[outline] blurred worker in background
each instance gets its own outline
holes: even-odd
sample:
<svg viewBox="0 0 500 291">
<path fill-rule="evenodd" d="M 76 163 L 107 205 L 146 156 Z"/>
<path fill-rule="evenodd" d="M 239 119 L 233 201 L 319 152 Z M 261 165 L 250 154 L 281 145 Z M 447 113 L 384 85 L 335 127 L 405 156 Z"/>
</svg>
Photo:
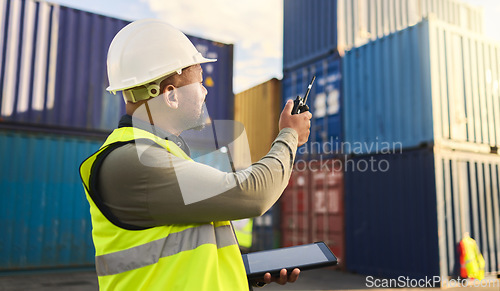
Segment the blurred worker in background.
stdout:
<svg viewBox="0 0 500 291">
<path fill-rule="evenodd" d="M 253 218 L 245 218 L 240 220 L 232 221 L 232 225 L 234 229 L 235 233 L 240 249 L 241 253 L 246 253 L 250 252 L 250 248 L 252 247 L 253 239 Z"/>
<path fill-rule="evenodd" d="M 307 112 L 291 116 L 293 102 L 289 101 L 282 112 L 279 123 L 279 133 L 267 155 L 246 170 L 227 173 L 190 160 L 188 147 L 179 135 L 185 130 L 203 127 L 205 122 L 204 102 L 207 91 L 203 84 L 201 64 L 217 60 L 204 58 L 183 33 L 162 21 L 149 19 L 133 22 L 116 34 L 109 48 L 107 61 L 110 86 L 106 89 L 112 92 L 123 91 L 127 113 L 99 150 L 82 163 L 80 170 L 90 206 L 93 228 L 92 233 L 96 251 L 96 267 L 100 288 L 104 290 L 244 290 L 249 288 L 243 263 L 230 221 L 262 215 L 275 203 L 288 183 L 297 147 L 308 140 L 311 114 Z M 296 269 L 288 275 L 283 269 L 279 278 L 273 278 L 268 272 L 257 286 L 274 281 L 281 284 L 296 281 L 300 271 Z"/>
</svg>

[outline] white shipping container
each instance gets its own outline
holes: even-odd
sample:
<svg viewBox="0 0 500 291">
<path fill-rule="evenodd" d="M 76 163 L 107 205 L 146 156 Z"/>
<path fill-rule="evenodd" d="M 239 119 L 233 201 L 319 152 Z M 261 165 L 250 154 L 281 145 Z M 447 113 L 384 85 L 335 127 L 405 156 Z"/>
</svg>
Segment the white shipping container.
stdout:
<svg viewBox="0 0 500 291">
<path fill-rule="evenodd" d="M 346 51 L 383 37 L 416 24 L 429 16 L 435 17 L 462 30 L 483 34 L 483 8 L 470 5 L 458 0 L 318 0 L 304 1 L 300 0 L 285 0 L 284 5 L 284 55 L 283 69 L 288 70 L 337 51 L 342 55 Z"/>
<path fill-rule="evenodd" d="M 499 101 L 500 63 L 500 44 L 476 34 L 437 20 L 426 20 L 414 26 L 350 51 L 345 56 L 343 65 L 344 115 L 345 144 L 351 148 L 344 147 L 344 152 L 370 153 L 385 146 L 398 144 L 399 148 L 417 147 L 423 144 L 437 144 L 466 151 L 485 152 L 495 151 L 500 144 L 500 105 Z M 363 148 L 352 146 L 358 144 L 371 145 Z"/>
</svg>

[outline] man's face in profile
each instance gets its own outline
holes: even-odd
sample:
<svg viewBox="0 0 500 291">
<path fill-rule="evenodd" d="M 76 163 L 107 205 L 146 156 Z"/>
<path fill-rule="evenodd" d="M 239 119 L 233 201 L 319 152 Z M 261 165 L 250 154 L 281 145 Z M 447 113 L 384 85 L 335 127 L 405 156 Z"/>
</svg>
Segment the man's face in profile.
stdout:
<svg viewBox="0 0 500 291">
<path fill-rule="evenodd" d="M 183 85 L 177 89 L 178 93 L 179 106 L 178 109 L 183 122 L 184 129 L 200 129 L 204 127 L 206 121 L 205 118 L 204 106 L 205 98 L 208 92 L 203 83 L 203 72 L 200 65 L 194 65 L 183 71 L 184 76 L 182 81 Z"/>
</svg>

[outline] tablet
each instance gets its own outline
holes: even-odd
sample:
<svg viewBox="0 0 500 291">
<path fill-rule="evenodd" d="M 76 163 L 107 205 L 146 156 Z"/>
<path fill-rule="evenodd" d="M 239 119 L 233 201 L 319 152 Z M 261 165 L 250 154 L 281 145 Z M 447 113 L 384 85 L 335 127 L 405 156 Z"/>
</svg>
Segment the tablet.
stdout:
<svg viewBox="0 0 500 291">
<path fill-rule="evenodd" d="M 289 274 L 294 268 L 298 268 L 301 270 L 305 270 L 335 265 L 339 262 L 335 256 L 324 242 L 316 242 L 316 243 L 277 249 L 255 252 L 242 255 L 248 278 L 251 279 L 262 278 L 267 271 L 273 276 L 279 276 L 281 269 L 286 269 Z"/>
</svg>

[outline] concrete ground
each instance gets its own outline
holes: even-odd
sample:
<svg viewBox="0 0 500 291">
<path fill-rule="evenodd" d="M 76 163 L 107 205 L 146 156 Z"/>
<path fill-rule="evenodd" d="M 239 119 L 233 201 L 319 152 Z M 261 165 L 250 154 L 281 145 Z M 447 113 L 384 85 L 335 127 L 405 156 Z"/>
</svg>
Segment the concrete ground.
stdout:
<svg viewBox="0 0 500 291">
<path fill-rule="evenodd" d="M 30 290 L 43 291 L 98 291 L 97 279 L 95 272 L 91 270 L 69 270 L 67 271 L 49 271 L 29 273 L 25 272 L 6 274 L 0 274 L 0 290 L 17 291 L 26 291 Z M 360 290 L 375 289 L 373 288 L 368 288 L 366 276 L 342 272 L 326 268 L 322 269 L 303 271 L 296 283 L 281 286 L 274 283 L 261 288 L 255 288 L 255 291 L 260 290 L 265 291 L 270 290 Z M 446 288 L 446 291 L 469 291 L 473 289 L 477 291 L 500 291 L 500 283 L 497 279 L 491 282 L 490 287 L 480 287 L 476 288 L 470 287 Z M 420 288 L 398 288 L 399 290 L 406 289 L 422 289 Z M 437 288 L 425 288 L 428 290 L 440 290 Z M 377 288 L 389 290 L 386 288 Z"/>
<path fill-rule="evenodd" d="M 91 270 L 70 270 L 66 271 L 58 270 L 52 271 L 28 272 L 15 272 L 8 274 L 0 274 L 0 291 L 29 291 L 33 290 L 40 291 L 47 291 L 51 290 L 64 291 L 98 291 L 98 285 L 95 271 Z"/>
<path fill-rule="evenodd" d="M 369 291 L 369 289 L 386 290 L 409 290 L 424 289 L 430 291 L 472 291 L 500 291 L 500 281 L 496 279 L 491 280 L 489 287 L 480 287 L 476 288 L 472 287 L 452 287 L 454 282 L 449 283 L 450 287 L 436 288 L 386 288 L 380 287 L 382 281 L 378 281 L 375 284 L 375 278 L 367 279 L 368 276 L 332 270 L 328 268 L 301 272 L 299 279 L 296 283 L 284 285 L 271 284 L 259 289 L 255 288 L 255 291 L 260 290 L 264 291 L 267 290 L 358 290 Z M 487 281 L 483 284 L 486 285 Z"/>
</svg>

